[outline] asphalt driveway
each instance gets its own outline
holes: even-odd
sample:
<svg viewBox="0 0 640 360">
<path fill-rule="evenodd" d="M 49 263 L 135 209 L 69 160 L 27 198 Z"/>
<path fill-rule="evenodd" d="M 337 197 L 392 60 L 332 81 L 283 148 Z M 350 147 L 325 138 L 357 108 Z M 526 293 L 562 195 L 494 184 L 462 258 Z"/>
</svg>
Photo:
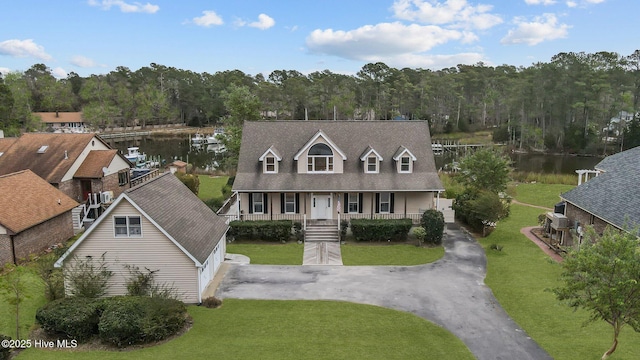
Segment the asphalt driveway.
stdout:
<svg viewBox="0 0 640 360">
<path fill-rule="evenodd" d="M 486 258 L 482 247 L 473 239 L 460 230 L 449 228 L 444 242 L 445 254 L 442 259 L 434 263 L 418 266 L 310 266 L 230 265 L 215 295 L 221 298 L 291 300 L 336 300 L 375 305 L 409 312 L 440 325 L 461 339 L 478 359 L 506 359 L 531 360 L 552 359 L 549 355 L 541 348 L 505 313 L 483 281 L 486 273 Z"/>
</svg>

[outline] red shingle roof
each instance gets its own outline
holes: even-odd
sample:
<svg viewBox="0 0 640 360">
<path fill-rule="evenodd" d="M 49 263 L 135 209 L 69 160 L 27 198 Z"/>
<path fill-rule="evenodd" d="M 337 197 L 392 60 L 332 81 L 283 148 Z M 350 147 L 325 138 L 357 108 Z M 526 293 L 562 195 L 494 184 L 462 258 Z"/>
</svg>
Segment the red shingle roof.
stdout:
<svg viewBox="0 0 640 360">
<path fill-rule="evenodd" d="M 78 169 L 74 175 L 74 178 L 102 178 L 104 174 L 102 168 L 109 165 L 113 159 L 117 154 L 117 150 L 114 149 L 110 150 L 94 150 L 90 151 L 82 164 Z"/>
<path fill-rule="evenodd" d="M 82 118 L 82 112 L 36 112 L 32 114 L 39 116 L 42 120 L 42 122 L 47 123 L 77 123 L 84 122 Z"/>
<path fill-rule="evenodd" d="M 29 170 L 25 170 L 0 177 L 0 221 L 1 225 L 14 233 L 18 233 L 64 213 L 75 207 L 78 203 L 60 191 Z"/>
</svg>

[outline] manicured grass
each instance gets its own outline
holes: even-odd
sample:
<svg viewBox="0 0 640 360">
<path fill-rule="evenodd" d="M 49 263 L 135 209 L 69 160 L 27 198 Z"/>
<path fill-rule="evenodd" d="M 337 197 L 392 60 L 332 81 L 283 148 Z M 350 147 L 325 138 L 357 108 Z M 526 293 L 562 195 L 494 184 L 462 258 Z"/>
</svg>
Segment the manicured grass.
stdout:
<svg viewBox="0 0 640 360">
<path fill-rule="evenodd" d="M 30 349 L 19 355 L 18 359 L 60 360 L 71 359 L 133 359 L 138 360 L 179 359 L 398 359 L 473 359 L 472 355 L 463 343 L 447 331 L 429 322 L 411 314 L 373 306 L 339 302 L 317 301 L 267 301 L 226 299 L 220 309 L 209 309 L 201 307 L 188 307 L 195 324 L 186 334 L 161 345 L 130 351 L 55 351 Z"/>
<path fill-rule="evenodd" d="M 35 320 L 35 314 L 38 308 L 45 304 L 46 300 L 44 296 L 44 285 L 32 266 L 27 265 L 22 280 L 24 282 L 26 290 L 26 296 L 20 304 L 20 339 L 28 339 L 29 332 Z M 6 293 L 0 291 L 0 334 L 8 335 L 15 339 L 16 337 L 15 311 L 15 306 L 9 303 L 9 298 L 5 296 Z M 0 281 L 4 281 L 3 277 Z"/>
<path fill-rule="evenodd" d="M 554 204 L 558 203 L 560 199 L 559 195 L 574 188 L 574 185 L 554 184 L 548 184 L 535 183 L 531 184 L 518 184 L 514 187 L 516 192 L 515 199 L 524 203 L 552 208 Z"/>
<path fill-rule="evenodd" d="M 199 180 L 200 182 L 198 196 L 200 199 L 205 200 L 223 197 L 222 188 L 226 185 L 228 180 L 228 176 L 224 176 L 214 177 L 207 175 L 199 175 Z"/>
<path fill-rule="evenodd" d="M 444 255 L 444 248 L 440 246 L 429 248 L 412 245 L 397 244 L 391 245 L 373 245 L 349 244 L 341 245 L 342 260 L 344 265 L 387 265 L 406 266 L 417 265 L 434 262 L 439 259 Z"/>
<path fill-rule="evenodd" d="M 552 261 L 532 242 L 519 232 L 522 227 L 535 226 L 539 209 L 513 204 L 509 218 L 499 223 L 495 231 L 488 237 L 480 241 L 485 248 L 488 260 L 488 273 L 485 281 L 503 307 L 522 328 L 555 359 L 561 360 L 568 359 L 598 359 L 611 346 L 612 328 L 602 321 L 583 326 L 589 315 L 583 311 L 574 312 L 571 308 L 558 302 L 553 294 L 547 290 L 559 284 L 560 265 Z M 640 359 L 640 334 L 634 332 L 632 328 L 626 327 L 622 332 L 618 349 L 609 359 L 615 360 Z M 503 245 L 502 252 L 489 249 L 491 244 Z"/>
<path fill-rule="evenodd" d="M 254 244 L 248 243 L 234 242 L 227 245 L 227 253 L 240 254 L 248 256 L 251 264 L 272 265 L 302 265 L 304 248 L 304 244 L 290 243 L 285 244 L 275 243 L 272 244 L 268 243 Z"/>
</svg>

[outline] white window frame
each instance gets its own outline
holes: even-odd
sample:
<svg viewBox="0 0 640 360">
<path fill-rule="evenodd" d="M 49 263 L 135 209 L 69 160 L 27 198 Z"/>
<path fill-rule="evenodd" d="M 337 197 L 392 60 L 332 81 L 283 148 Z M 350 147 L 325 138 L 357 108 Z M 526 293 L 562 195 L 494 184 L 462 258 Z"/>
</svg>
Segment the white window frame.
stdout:
<svg viewBox="0 0 640 360">
<path fill-rule="evenodd" d="M 375 156 L 370 156 L 365 159 L 367 160 L 365 166 L 365 173 L 378 173 L 379 171 L 379 161 L 377 157 Z M 371 166 L 373 166 L 373 170 L 372 171 Z"/>
<path fill-rule="evenodd" d="M 278 172 L 277 163 L 277 159 L 273 156 L 268 156 L 264 158 L 264 173 L 276 173 Z M 269 167 L 271 166 L 273 167 L 270 171 Z"/>
<path fill-rule="evenodd" d="M 359 194 L 357 193 L 347 193 L 348 199 L 346 199 L 347 201 L 347 213 L 359 213 Z M 353 205 L 355 210 L 352 210 L 352 205 Z"/>
<path fill-rule="evenodd" d="M 412 171 L 412 162 L 411 157 L 407 155 L 403 155 L 399 160 L 400 160 L 399 169 L 399 173 L 411 173 Z M 406 170 L 402 168 L 406 166 Z M 407 161 L 405 164 L 405 160 Z"/>
<path fill-rule="evenodd" d="M 285 193 L 284 196 L 284 206 L 285 214 L 295 214 L 297 205 L 296 202 L 296 194 L 294 193 Z M 288 209 L 288 206 L 291 206 L 291 210 Z"/>
<path fill-rule="evenodd" d="M 264 210 L 265 206 L 264 201 L 264 194 L 262 193 L 251 193 L 252 199 L 251 203 L 252 203 L 253 210 L 253 214 L 265 214 Z M 261 211 L 256 211 L 256 204 L 260 204 L 261 207 Z M 257 198 L 259 201 L 255 200 Z"/>
<path fill-rule="evenodd" d="M 114 233 L 114 237 L 142 237 L 142 225 L 141 216 L 137 215 L 133 215 L 129 216 L 125 215 L 113 215 Z M 117 223 L 117 219 L 124 219 L 126 223 L 118 225 Z M 138 224 L 132 224 L 132 220 L 136 219 L 138 220 Z M 118 232 L 118 229 L 126 231 L 124 232 Z"/>
<path fill-rule="evenodd" d="M 308 155 L 308 160 L 307 169 L 308 173 L 334 173 L 333 155 Z M 318 165 L 316 160 L 321 158 L 325 159 L 325 165 L 326 165 L 324 170 L 318 170 L 317 167 Z"/>
<path fill-rule="evenodd" d="M 389 192 L 381 192 L 383 193 L 379 193 L 379 200 L 378 209 L 380 214 L 388 214 L 390 213 L 391 203 L 391 193 Z M 387 208 L 385 212 L 385 210 L 383 210 L 383 204 L 385 204 Z M 383 199 L 383 196 L 386 196 L 386 199 Z"/>
</svg>

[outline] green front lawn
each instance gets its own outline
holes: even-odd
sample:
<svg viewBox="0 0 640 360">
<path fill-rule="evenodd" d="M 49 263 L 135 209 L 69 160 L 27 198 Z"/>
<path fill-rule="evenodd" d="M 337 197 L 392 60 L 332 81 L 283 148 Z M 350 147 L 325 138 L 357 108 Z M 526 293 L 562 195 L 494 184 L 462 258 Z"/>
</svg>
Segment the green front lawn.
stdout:
<svg viewBox="0 0 640 360">
<path fill-rule="evenodd" d="M 304 244 L 299 244 L 295 242 L 286 244 L 274 243 L 264 243 L 258 244 L 248 243 L 232 242 L 227 245 L 227 252 L 234 254 L 241 254 L 249 257 L 251 264 L 272 265 L 302 265 L 304 248 Z"/>
<path fill-rule="evenodd" d="M 444 329 L 414 315 L 374 306 L 331 301 L 270 301 L 226 299 L 220 309 L 209 309 L 202 307 L 189 306 L 189 312 L 194 321 L 193 327 L 185 334 L 173 340 L 160 345 L 131 351 L 58 351 L 30 349 L 21 353 L 18 359 L 58 360 L 73 359 L 133 359 L 137 360 L 178 359 L 387 359 L 473 359 L 472 355 L 462 342 Z"/>
<path fill-rule="evenodd" d="M 223 197 L 222 190 L 227 183 L 229 176 L 219 176 L 215 177 L 207 175 L 200 175 L 198 176 L 200 184 L 199 187 L 198 197 L 204 201 L 210 199 L 221 198 Z"/>
<path fill-rule="evenodd" d="M 27 265 L 25 274 L 22 279 L 26 289 L 25 296 L 19 307 L 20 317 L 20 339 L 28 339 L 29 332 L 35 320 L 35 314 L 37 309 L 46 303 L 44 295 L 44 286 L 41 279 L 37 274 L 33 266 Z M 10 296 L 0 290 L 0 334 L 8 335 L 16 340 L 15 306 L 9 303 Z M 4 281 L 4 278 L 0 278 L 0 281 Z"/>
<path fill-rule="evenodd" d="M 520 233 L 520 229 L 527 226 L 535 226 L 540 209 L 513 204 L 509 218 L 500 222 L 494 232 L 479 242 L 485 247 L 488 261 L 488 272 L 485 281 L 508 314 L 540 345 L 551 354 L 554 359 L 562 360 L 569 359 L 581 360 L 586 359 L 598 359 L 611 346 L 612 328 L 602 321 L 582 327 L 589 315 L 583 311 L 574 312 L 572 308 L 558 302 L 553 294 L 545 290 L 558 285 L 558 280 L 561 270 L 560 265 L 554 262 L 530 240 Z M 609 359 L 614 360 L 630 360 L 640 358 L 640 333 L 635 333 L 631 327 L 625 327 L 622 332 L 618 349 Z M 502 251 L 492 250 L 488 247 L 493 244 L 503 245 Z M 549 203 L 539 202 L 538 204 L 545 206 Z"/>
</svg>

